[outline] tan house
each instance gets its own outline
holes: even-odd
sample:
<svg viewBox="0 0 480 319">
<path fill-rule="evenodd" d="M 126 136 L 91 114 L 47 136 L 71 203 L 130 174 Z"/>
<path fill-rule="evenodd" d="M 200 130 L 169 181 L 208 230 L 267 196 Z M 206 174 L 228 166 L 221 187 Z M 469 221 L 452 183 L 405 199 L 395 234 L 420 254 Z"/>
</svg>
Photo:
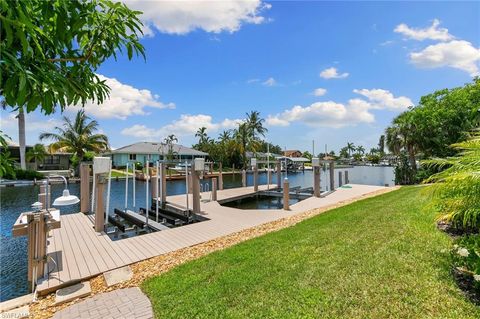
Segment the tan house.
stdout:
<svg viewBox="0 0 480 319">
<path fill-rule="evenodd" d="M 297 150 L 286 150 L 283 152 L 283 156 L 288 157 L 302 157 L 303 155 L 303 153 L 301 151 Z"/>
</svg>

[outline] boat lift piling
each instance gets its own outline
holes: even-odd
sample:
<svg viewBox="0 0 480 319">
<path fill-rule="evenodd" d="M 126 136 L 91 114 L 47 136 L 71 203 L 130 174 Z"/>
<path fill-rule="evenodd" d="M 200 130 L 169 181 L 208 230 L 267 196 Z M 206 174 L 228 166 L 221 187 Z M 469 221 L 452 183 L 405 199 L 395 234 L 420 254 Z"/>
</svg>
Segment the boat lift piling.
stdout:
<svg viewBox="0 0 480 319">
<path fill-rule="evenodd" d="M 321 171 L 320 162 L 319 158 L 313 158 L 312 160 L 312 164 L 314 175 L 314 196 L 318 198 L 319 196 L 320 198 L 321 190 L 320 192 L 321 178 Z"/>
<path fill-rule="evenodd" d="M 289 199 L 290 195 L 289 190 L 289 183 L 288 178 L 285 178 L 283 184 L 283 209 L 286 210 L 290 210 L 289 203 Z"/>
<path fill-rule="evenodd" d="M 80 187 L 80 212 L 84 213 L 88 213 L 89 211 L 90 197 L 90 165 L 86 163 L 81 163 L 80 166 L 80 178 L 81 182 Z"/>
<path fill-rule="evenodd" d="M 217 179 L 218 178 L 214 177 L 210 180 L 212 180 L 212 193 L 211 200 L 213 201 L 217 201 Z"/>
<path fill-rule="evenodd" d="M 222 168 L 223 170 L 222 162 L 219 162 L 219 167 L 218 184 L 218 188 L 219 190 L 223 190 L 224 189 L 223 180 L 223 172 Z"/>
<path fill-rule="evenodd" d="M 258 190 L 258 169 L 257 160 L 256 158 L 252 158 L 251 160 L 251 164 L 253 171 L 253 176 L 254 192 L 257 192 Z"/>
<path fill-rule="evenodd" d="M 280 188 L 282 187 L 281 174 L 281 162 L 278 160 L 277 159 L 276 165 L 277 181 L 277 188 L 281 189 Z"/>
</svg>

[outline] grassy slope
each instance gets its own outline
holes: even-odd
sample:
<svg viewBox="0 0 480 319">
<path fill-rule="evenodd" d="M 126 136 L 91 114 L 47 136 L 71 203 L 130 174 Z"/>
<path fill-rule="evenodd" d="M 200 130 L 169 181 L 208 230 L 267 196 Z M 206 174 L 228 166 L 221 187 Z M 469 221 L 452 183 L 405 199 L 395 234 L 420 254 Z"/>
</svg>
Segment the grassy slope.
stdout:
<svg viewBox="0 0 480 319">
<path fill-rule="evenodd" d="M 333 210 L 281 231 L 251 240 L 178 267 L 163 275 L 147 281 L 142 288 L 151 298 L 156 316 L 160 318 L 220 317 L 241 318 L 245 317 L 282 318 L 314 317 L 337 318 L 480 318 L 480 310 L 464 299 L 451 278 L 447 253 L 441 251 L 450 246 L 450 238 L 435 229 L 432 217 L 421 210 L 424 204 L 419 188 L 410 187 Z"/>
</svg>

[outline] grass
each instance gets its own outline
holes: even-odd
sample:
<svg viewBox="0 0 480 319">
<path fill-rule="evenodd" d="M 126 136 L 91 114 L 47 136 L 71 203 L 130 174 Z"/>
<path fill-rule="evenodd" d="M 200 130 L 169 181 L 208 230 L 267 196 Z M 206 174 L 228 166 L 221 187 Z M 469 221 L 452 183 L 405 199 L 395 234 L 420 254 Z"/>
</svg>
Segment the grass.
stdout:
<svg viewBox="0 0 480 319">
<path fill-rule="evenodd" d="M 253 239 L 180 266 L 160 276 L 147 280 L 141 287 L 151 299 L 156 318 L 300 318 L 480 318 L 480 310 L 466 299 L 456 286 L 450 274 L 450 263 L 447 250 L 451 245 L 450 238 L 436 229 L 433 215 L 422 210 L 425 203 L 419 187 L 406 187 L 394 192 L 348 205 L 325 213 L 283 230 Z"/>
</svg>

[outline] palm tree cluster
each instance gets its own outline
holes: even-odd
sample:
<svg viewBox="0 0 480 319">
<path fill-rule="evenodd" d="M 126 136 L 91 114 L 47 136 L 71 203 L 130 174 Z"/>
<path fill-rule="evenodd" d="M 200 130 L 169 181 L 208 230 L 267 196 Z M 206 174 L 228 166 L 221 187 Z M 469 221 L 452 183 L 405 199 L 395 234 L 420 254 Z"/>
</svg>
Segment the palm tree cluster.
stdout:
<svg viewBox="0 0 480 319">
<path fill-rule="evenodd" d="M 84 159 L 85 155 L 89 152 L 98 153 L 106 151 L 109 149 L 109 145 L 107 136 L 103 134 L 97 133 L 99 126 L 97 121 L 92 119 L 85 114 L 84 110 L 77 111 L 77 113 L 73 121 L 69 118 L 65 116 L 63 118 L 63 126 L 54 128 L 55 132 L 45 132 L 39 135 L 40 140 L 52 140 L 53 142 L 49 147 L 51 152 L 61 151 L 59 152 L 71 153 L 80 161 Z"/>
<path fill-rule="evenodd" d="M 345 147 L 341 148 L 339 155 L 343 158 L 353 158 L 358 161 L 362 160 L 363 156 L 364 156 L 366 151 L 364 147 L 361 145 L 357 146 L 352 142 L 347 142 L 347 144 Z"/>
<path fill-rule="evenodd" d="M 196 149 L 209 153 L 209 155 L 214 161 L 221 162 L 226 166 L 236 165 L 238 167 L 246 168 L 248 164 L 247 152 L 266 152 L 267 142 L 263 141 L 262 139 L 268 131 L 264 126 L 265 119 L 261 118 L 259 111 L 252 111 L 246 114 L 246 118 L 238 124 L 236 128 L 231 130 L 226 130 L 220 133 L 219 137 L 215 139 L 208 136 L 206 127 L 199 128 L 195 135 L 198 139 L 198 143 L 193 146 Z M 281 152 L 281 147 L 270 144 L 270 152 Z"/>
</svg>

